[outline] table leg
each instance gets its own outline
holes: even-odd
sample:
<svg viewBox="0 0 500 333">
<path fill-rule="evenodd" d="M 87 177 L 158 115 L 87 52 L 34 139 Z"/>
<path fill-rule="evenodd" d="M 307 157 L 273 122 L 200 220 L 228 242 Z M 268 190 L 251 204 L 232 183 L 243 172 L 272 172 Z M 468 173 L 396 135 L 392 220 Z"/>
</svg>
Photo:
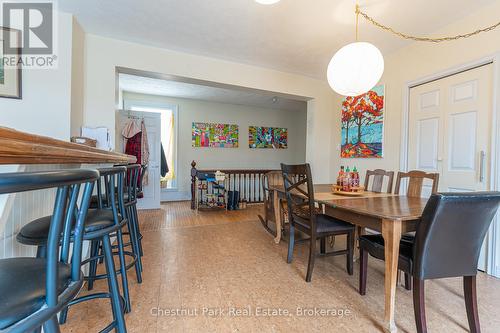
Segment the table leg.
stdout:
<svg viewBox="0 0 500 333">
<path fill-rule="evenodd" d="M 397 332 L 394 316 L 395 308 L 395 302 L 397 279 L 399 248 L 401 236 L 401 221 L 397 220 L 382 220 L 382 233 L 385 245 L 385 327 L 388 332 Z"/>
<path fill-rule="evenodd" d="M 281 219 L 282 218 L 280 200 L 277 191 L 273 191 L 273 202 L 274 210 L 276 225 L 276 236 L 274 240 L 276 244 L 279 244 L 281 239 L 281 230 L 283 222 Z"/>
</svg>

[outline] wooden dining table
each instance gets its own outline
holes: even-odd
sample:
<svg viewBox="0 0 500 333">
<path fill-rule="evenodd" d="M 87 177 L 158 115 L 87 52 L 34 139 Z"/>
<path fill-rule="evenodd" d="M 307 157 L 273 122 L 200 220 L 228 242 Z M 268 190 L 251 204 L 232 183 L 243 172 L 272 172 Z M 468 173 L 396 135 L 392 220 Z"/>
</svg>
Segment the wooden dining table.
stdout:
<svg viewBox="0 0 500 333">
<path fill-rule="evenodd" d="M 384 193 L 366 192 L 361 196 L 346 196 L 332 193 L 332 184 L 319 184 L 314 186 L 314 198 L 317 203 L 324 206 L 324 212 L 328 215 L 356 225 L 358 235 L 363 233 L 366 228 L 381 232 L 385 243 L 385 305 L 384 328 L 390 332 L 396 332 L 395 317 L 395 298 L 397 282 L 398 261 L 400 240 L 403 233 L 415 231 L 428 199 Z M 280 209 L 281 202 L 285 197 L 285 191 L 283 185 L 271 186 L 277 231 L 275 241 L 279 242 L 281 235 L 280 231 L 284 222 L 281 218 Z"/>
</svg>

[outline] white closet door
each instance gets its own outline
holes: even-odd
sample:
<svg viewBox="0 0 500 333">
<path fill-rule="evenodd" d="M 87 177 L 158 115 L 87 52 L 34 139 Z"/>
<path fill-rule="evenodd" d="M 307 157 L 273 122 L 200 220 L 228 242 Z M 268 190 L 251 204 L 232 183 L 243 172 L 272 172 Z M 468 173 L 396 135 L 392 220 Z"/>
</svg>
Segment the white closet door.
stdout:
<svg viewBox="0 0 500 333">
<path fill-rule="evenodd" d="M 409 137 L 409 169 L 415 169 L 440 173 L 439 192 L 460 192 L 489 190 L 490 181 L 491 138 L 492 132 L 492 98 L 493 76 L 492 65 L 486 65 L 412 88 L 410 92 Z M 480 268 L 485 269 L 484 250 L 480 262 Z M 430 194 L 430 188 L 428 184 L 423 193 Z"/>
</svg>

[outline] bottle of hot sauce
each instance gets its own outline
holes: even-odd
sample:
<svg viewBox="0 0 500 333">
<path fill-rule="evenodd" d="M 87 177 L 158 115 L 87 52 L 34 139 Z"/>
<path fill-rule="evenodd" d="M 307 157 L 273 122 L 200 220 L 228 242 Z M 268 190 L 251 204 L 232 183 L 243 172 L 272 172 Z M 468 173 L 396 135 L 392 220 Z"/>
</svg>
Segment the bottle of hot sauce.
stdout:
<svg viewBox="0 0 500 333">
<path fill-rule="evenodd" d="M 360 183 L 359 176 L 359 174 L 356 167 L 354 166 L 352 173 L 352 187 L 359 187 Z"/>
<path fill-rule="evenodd" d="M 344 174 L 344 166 L 341 166 L 340 170 L 338 174 L 337 180 L 337 184 L 338 186 L 342 186 Z"/>
<path fill-rule="evenodd" d="M 343 179 L 342 190 L 346 192 L 348 192 L 350 191 L 351 183 L 351 174 L 350 169 L 347 165 Z"/>
</svg>

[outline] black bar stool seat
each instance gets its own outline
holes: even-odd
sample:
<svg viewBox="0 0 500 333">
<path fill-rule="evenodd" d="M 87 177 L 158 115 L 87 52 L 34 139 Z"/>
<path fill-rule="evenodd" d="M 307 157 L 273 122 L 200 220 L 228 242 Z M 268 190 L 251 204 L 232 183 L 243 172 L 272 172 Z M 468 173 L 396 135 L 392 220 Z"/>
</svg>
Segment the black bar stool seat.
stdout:
<svg viewBox="0 0 500 333">
<path fill-rule="evenodd" d="M 83 227 L 94 183 L 100 175 L 96 170 L 72 170 L 8 173 L 0 174 L 0 194 L 7 194 L 56 188 L 52 217 L 45 246 L 46 250 L 46 258 L 12 258 L 0 260 L 0 332 L 40 332 L 42 327 L 45 333 L 60 333 L 57 314 L 63 309 L 76 297 L 83 284 L 83 274 L 81 268 L 83 233 Z M 110 282 L 110 289 L 120 292 L 116 280 Z"/>
<path fill-rule="evenodd" d="M 16 237 L 17 241 L 22 244 L 34 246 L 45 246 L 50 227 L 50 223 L 52 216 L 46 216 L 35 220 L 23 226 Z M 89 209 L 88 212 L 84 227 L 84 239 L 90 233 L 114 226 L 113 211 L 106 209 Z M 123 220 L 120 214 L 119 219 Z"/>
<path fill-rule="evenodd" d="M 8 258 L 0 261 L 0 279 L 2 282 L 0 285 L 0 329 L 6 328 L 19 321 L 40 309 L 45 304 L 46 294 L 46 270 L 47 264 L 45 259 L 33 258 Z M 71 282 L 71 265 L 58 262 L 57 288 L 57 292 L 61 293 L 68 287 Z M 68 297 L 74 298 L 83 285 L 83 278 L 76 287 L 72 289 L 72 293 Z"/>
</svg>

